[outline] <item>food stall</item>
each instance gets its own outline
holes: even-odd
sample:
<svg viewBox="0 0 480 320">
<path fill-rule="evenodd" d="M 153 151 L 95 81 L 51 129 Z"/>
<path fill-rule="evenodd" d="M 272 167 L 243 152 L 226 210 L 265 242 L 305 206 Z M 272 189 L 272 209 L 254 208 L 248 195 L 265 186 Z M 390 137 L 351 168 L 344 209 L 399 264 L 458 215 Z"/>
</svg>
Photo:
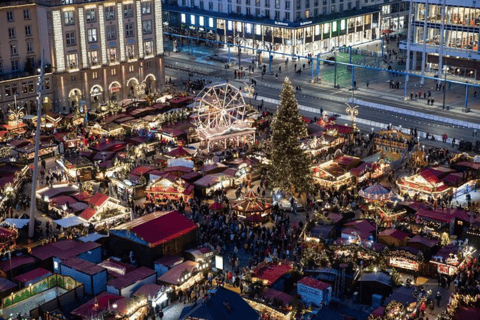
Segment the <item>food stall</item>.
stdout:
<svg viewBox="0 0 480 320">
<path fill-rule="evenodd" d="M 25 162 L 28 163 L 33 162 L 35 153 L 35 146 L 34 144 L 30 144 L 23 147 L 14 150 L 18 153 L 20 163 L 21 162 Z M 55 144 L 47 144 L 41 143 L 40 146 L 39 152 L 39 156 L 40 158 L 44 158 L 54 156 L 57 149 L 57 145 Z"/>
<path fill-rule="evenodd" d="M 181 290 L 185 290 L 193 286 L 204 279 L 204 274 L 200 270 L 204 269 L 207 270 L 207 263 L 202 266 L 196 262 L 192 261 L 186 261 L 175 266 L 159 277 L 157 280 L 158 283 L 168 286 L 176 293 Z"/>
</svg>

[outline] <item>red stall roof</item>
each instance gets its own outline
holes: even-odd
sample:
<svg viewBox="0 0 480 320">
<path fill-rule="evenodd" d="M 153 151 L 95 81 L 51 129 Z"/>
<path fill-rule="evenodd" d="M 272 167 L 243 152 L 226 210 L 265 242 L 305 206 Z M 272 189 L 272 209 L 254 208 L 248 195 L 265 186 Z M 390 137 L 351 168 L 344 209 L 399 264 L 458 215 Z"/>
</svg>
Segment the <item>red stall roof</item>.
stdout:
<svg viewBox="0 0 480 320">
<path fill-rule="evenodd" d="M 188 233 L 194 230 L 199 226 L 180 213 L 176 211 L 173 211 L 159 216 L 159 213 L 155 213 L 147 215 L 129 222 L 117 228 L 118 229 L 130 229 L 130 233 L 147 243 L 151 248 L 179 237 Z"/>
<path fill-rule="evenodd" d="M 254 269 L 254 277 L 264 280 L 266 280 L 268 285 L 272 284 L 282 277 L 285 274 L 293 270 L 292 263 L 285 261 L 281 261 L 278 263 L 272 263 L 266 264 L 262 263 Z"/>
<path fill-rule="evenodd" d="M 156 273 L 155 271 L 146 267 L 141 267 L 137 269 L 136 269 L 131 272 L 128 273 L 121 277 L 114 279 L 110 280 L 106 285 L 111 286 L 117 289 L 122 289 L 126 287 L 153 275 Z"/>
<path fill-rule="evenodd" d="M 106 292 L 102 292 L 102 293 L 76 309 L 70 312 L 72 315 L 77 316 L 83 318 L 90 318 L 93 313 L 98 314 L 107 309 L 109 305 L 112 306 L 114 302 L 124 297 L 116 295 Z"/>
<path fill-rule="evenodd" d="M 25 283 L 36 279 L 48 274 L 49 275 L 53 274 L 49 271 L 45 269 L 41 268 L 37 268 L 21 275 L 15 277 L 15 281 Z"/>
<path fill-rule="evenodd" d="M 34 248 L 31 253 L 31 255 L 41 260 L 45 260 L 53 257 L 57 257 L 63 260 L 68 258 L 75 257 L 81 254 L 97 248 L 101 246 L 100 244 L 93 242 L 78 242 L 74 240 L 62 240 L 42 246 Z"/>
<path fill-rule="evenodd" d="M 328 289 L 327 288 L 331 287 L 331 285 L 312 278 L 310 277 L 305 277 L 298 281 L 298 283 L 317 289 L 322 290 Z"/>
</svg>

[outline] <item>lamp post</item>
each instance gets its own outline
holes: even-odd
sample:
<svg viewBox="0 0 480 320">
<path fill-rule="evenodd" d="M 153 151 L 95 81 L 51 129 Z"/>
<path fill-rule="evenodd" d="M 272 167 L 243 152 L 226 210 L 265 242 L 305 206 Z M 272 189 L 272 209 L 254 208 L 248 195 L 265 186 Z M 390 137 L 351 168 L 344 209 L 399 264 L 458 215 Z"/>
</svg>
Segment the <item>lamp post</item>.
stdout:
<svg viewBox="0 0 480 320">
<path fill-rule="evenodd" d="M 350 118 L 352 122 L 352 126 L 355 127 L 355 120 L 358 115 L 358 106 L 356 106 L 355 107 L 354 102 L 353 100 L 351 105 L 347 104 L 346 112 L 347 114 Z"/>
<path fill-rule="evenodd" d="M 446 66 L 444 66 L 444 78 L 443 95 L 443 105 L 442 109 L 445 109 L 446 92 L 447 76 L 448 67 Z"/>
<path fill-rule="evenodd" d="M 247 98 L 248 96 L 249 100 L 249 104 L 251 107 L 251 100 L 254 95 L 255 89 L 253 85 L 245 85 L 244 90 Z"/>
</svg>

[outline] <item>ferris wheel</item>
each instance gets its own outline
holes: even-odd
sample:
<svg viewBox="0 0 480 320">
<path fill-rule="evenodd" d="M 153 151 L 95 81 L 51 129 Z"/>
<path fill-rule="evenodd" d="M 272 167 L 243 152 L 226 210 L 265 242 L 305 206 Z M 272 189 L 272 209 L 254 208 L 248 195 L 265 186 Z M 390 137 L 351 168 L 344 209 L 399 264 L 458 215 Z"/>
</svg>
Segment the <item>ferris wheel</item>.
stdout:
<svg viewBox="0 0 480 320">
<path fill-rule="evenodd" d="M 212 84 L 205 87 L 197 96 L 194 106 L 195 115 L 194 120 L 196 126 L 202 128 L 208 129 L 221 128 L 227 128 L 233 126 L 235 122 L 244 120 L 247 109 L 241 90 L 232 85 L 228 82 L 222 83 Z"/>
</svg>

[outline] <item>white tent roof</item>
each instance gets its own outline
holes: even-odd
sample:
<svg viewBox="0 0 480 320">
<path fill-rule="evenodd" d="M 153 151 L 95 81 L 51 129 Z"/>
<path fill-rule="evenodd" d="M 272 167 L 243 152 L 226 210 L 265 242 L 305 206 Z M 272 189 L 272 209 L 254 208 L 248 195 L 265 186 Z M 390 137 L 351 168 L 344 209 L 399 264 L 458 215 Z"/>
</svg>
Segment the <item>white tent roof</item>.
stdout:
<svg viewBox="0 0 480 320">
<path fill-rule="evenodd" d="M 53 221 L 62 227 L 65 228 L 66 228 L 82 224 L 86 222 L 86 221 L 76 216 L 66 218 Z"/>
</svg>

